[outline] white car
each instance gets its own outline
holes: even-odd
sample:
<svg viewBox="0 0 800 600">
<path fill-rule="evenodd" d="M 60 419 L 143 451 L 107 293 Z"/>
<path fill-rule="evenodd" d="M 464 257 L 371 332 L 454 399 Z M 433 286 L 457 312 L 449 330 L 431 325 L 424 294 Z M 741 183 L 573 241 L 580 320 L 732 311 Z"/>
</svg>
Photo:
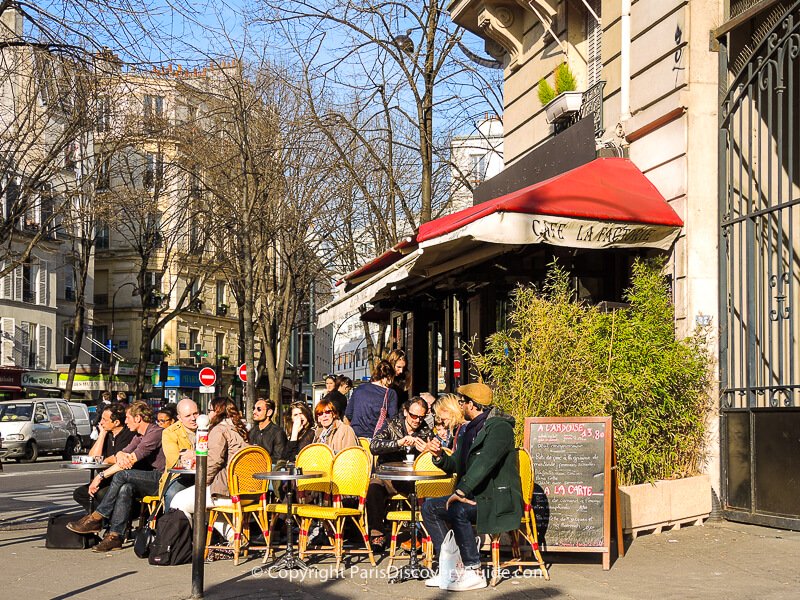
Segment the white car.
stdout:
<svg viewBox="0 0 800 600">
<path fill-rule="evenodd" d="M 67 402 L 61 399 L 41 398 L 0 402 L 0 434 L 3 440 L 0 458 L 13 458 L 22 462 L 35 462 L 41 453 L 59 454 L 66 459 L 81 451 L 82 443 L 75 424 L 75 420 Z"/>
<path fill-rule="evenodd" d="M 82 450 L 86 450 L 90 449 L 92 442 L 91 438 L 92 426 L 91 418 L 88 408 L 85 404 L 76 402 L 69 402 L 68 405 L 73 415 L 76 427 L 77 433 L 80 438 Z"/>
</svg>

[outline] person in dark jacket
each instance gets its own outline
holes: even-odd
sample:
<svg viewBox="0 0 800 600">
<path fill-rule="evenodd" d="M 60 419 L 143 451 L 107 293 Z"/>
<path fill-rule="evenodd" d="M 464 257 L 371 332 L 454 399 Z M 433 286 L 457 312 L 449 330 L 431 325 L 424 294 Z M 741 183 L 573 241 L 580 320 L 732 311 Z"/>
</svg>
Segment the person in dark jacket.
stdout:
<svg viewBox="0 0 800 600">
<path fill-rule="evenodd" d="M 347 395 L 353 386 L 352 381 L 348 376 L 341 375 L 336 378 L 336 384 L 334 390 L 324 395 L 322 399 L 331 401 L 334 405 L 339 416 L 342 417 L 345 415 L 347 404 Z"/>
<path fill-rule="evenodd" d="M 254 405 L 253 414 L 254 425 L 249 433 L 249 443 L 260 446 L 267 451 L 274 463 L 283 458 L 287 442 L 287 436 L 281 427 L 274 423 L 273 418 L 275 411 L 275 404 L 271 399 L 259 398 Z"/>
<path fill-rule="evenodd" d="M 382 360 L 374 368 L 370 382 L 360 385 L 354 391 L 347 405 L 345 414 L 347 421 L 353 428 L 357 436 L 372 439 L 374 435 L 386 426 L 386 422 L 398 414 L 397 397 L 395 391 L 390 388 L 394 375 L 394 370 L 388 361 Z M 382 414 L 384 405 L 386 407 L 385 418 Z"/>
<path fill-rule="evenodd" d="M 456 490 L 448 497 L 426 499 L 422 509 L 423 521 L 438 556 L 449 525 L 453 530 L 464 566 L 463 571 L 454 579 L 448 574 L 442 573 L 426 582 L 427 586 L 438 586 L 444 577 L 449 591 L 461 591 L 484 588 L 488 584 L 481 571 L 480 555 L 476 547 L 472 524 L 477 523 L 477 534 L 498 534 L 516 529 L 520 523 L 523 511 L 523 503 L 514 437 L 514 418 L 491 406 L 493 400 L 492 389 L 482 383 L 472 383 L 457 388 L 463 413 L 468 422 L 461 435 L 457 449 L 450 457 L 444 452 L 438 439 L 434 438 L 426 447 L 435 455 L 434 464 L 446 472 L 457 474 Z"/>
<path fill-rule="evenodd" d="M 409 455 L 415 457 L 425 449 L 433 434 L 425 422 L 428 409 L 426 401 L 417 396 L 408 401 L 404 406 L 401 414 L 390 420 L 387 426 L 372 439 L 370 450 L 377 458 L 379 465 L 388 462 L 405 461 Z M 397 493 L 408 494 L 412 485 L 378 479 L 372 479 L 369 485 L 366 501 L 367 520 L 371 529 L 372 544 L 381 550 L 385 544 L 384 531 L 384 521 L 389 499 Z"/>
<path fill-rule="evenodd" d="M 386 359 L 392 366 L 394 370 L 394 374 L 391 386 L 397 395 L 397 404 L 399 409 L 408 401 L 411 388 L 411 376 L 408 367 L 406 352 L 400 349 L 395 349 L 390 352 Z"/>
</svg>

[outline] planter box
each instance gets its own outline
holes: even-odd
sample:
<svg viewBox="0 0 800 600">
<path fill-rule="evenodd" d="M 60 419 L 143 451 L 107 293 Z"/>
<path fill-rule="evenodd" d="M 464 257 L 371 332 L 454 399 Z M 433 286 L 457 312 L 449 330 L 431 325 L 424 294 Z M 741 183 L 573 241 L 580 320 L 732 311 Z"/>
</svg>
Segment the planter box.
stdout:
<svg viewBox="0 0 800 600">
<path fill-rule="evenodd" d="M 712 508 L 712 497 L 710 481 L 706 475 L 680 479 L 659 481 L 652 484 L 645 484 L 630 486 L 620 486 L 620 507 L 624 532 L 632 534 L 635 539 L 639 533 L 651 530 L 655 533 L 689 524 L 702 525 L 703 520 L 709 516 Z"/>
<path fill-rule="evenodd" d="M 552 123 L 568 116 L 580 110 L 583 99 L 583 92 L 565 92 L 557 96 L 544 107 L 547 122 Z"/>
</svg>

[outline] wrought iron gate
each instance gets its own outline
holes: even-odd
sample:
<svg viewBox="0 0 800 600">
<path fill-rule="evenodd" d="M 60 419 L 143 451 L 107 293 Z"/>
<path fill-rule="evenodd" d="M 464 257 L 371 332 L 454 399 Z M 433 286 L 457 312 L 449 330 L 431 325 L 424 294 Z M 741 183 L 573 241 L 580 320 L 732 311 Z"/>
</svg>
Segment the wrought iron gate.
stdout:
<svg viewBox="0 0 800 600">
<path fill-rule="evenodd" d="M 800 2 L 785 2 L 745 25 L 743 32 L 730 31 L 720 47 L 720 81 L 730 83 L 722 93 L 720 109 L 720 354 L 722 486 L 722 510 L 726 518 L 800 530 L 800 502 L 796 499 L 800 483 L 800 245 L 800 15 Z"/>
</svg>

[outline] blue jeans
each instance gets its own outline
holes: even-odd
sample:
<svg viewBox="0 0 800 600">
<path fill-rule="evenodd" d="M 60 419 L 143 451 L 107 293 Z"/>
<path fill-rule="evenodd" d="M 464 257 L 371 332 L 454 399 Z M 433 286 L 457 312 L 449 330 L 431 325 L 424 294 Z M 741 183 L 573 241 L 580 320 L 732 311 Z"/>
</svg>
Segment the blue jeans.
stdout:
<svg viewBox="0 0 800 600">
<path fill-rule="evenodd" d="M 428 498 L 424 503 L 421 511 L 424 524 L 432 540 L 435 556 L 439 555 L 442 544 L 449 528 L 453 530 L 456 543 L 459 548 L 464 567 L 480 567 L 480 555 L 475 540 L 475 535 L 472 525 L 477 521 L 477 505 L 471 505 L 463 502 L 453 501 L 448 510 L 445 507 L 448 496 L 438 498 Z"/>
<path fill-rule="evenodd" d="M 168 479 L 163 493 L 164 497 L 164 513 L 171 508 L 172 500 L 177 493 L 194 485 L 194 477 L 187 475 L 174 476 L 174 474 L 171 479 Z"/>
<path fill-rule="evenodd" d="M 110 521 L 109 531 L 120 535 L 124 535 L 133 503 L 135 498 L 141 498 L 148 495 L 157 495 L 161 473 L 157 471 L 145 471 L 132 469 L 118 472 L 113 476 L 108 491 L 96 509 L 97 512 Z"/>
</svg>

